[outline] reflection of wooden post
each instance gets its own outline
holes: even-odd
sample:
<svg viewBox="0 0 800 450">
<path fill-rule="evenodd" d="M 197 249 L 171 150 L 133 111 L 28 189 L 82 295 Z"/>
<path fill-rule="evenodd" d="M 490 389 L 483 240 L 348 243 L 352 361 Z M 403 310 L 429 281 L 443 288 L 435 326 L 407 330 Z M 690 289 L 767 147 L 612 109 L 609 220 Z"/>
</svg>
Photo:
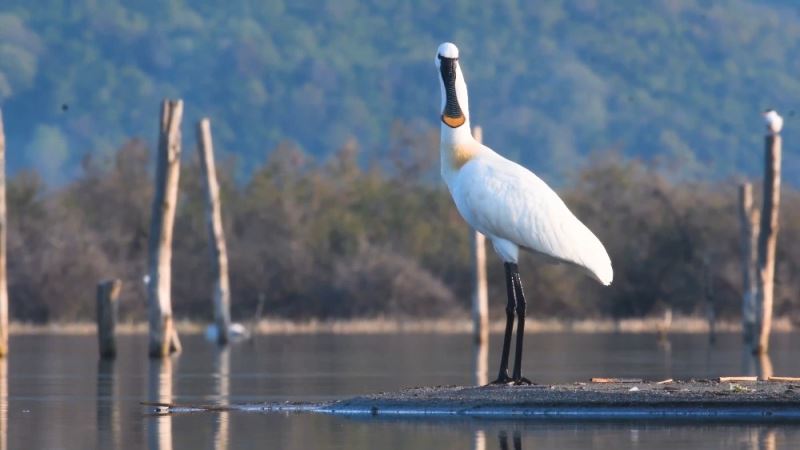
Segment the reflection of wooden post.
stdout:
<svg viewBox="0 0 800 450">
<path fill-rule="evenodd" d="M 472 312 L 473 314 L 473 332 L 474 338 L 477 343 L 481 343 L 488 342 L 489 332 L 488 291 L 486 264 L 486 255 L 485 236 L 477 231 L 473 231 L 472 247 L 475 283 L 474 287 Z M 476 126 L 473 131 L 473 135 L 478 142 L 482 142 L 482 127 Z"/>
<path fill-rule="evenodd" d="M 96 307 L 99 351 L 101 358 L 114 358 L 116 355 L 115 328 L 117 320 L 118 302 L 118 298 L 121 290 L 122 282 L 118 279 L 104 281 L 98 284 L 97 289 Z"/>
<path fill-rule="evenodd" d="M 3 124 L 2 112 L 0 109 L 0 358 L 3 358 L 8 352 L 8 301 L 6 267 L 6 243 L 7 223 L 6 219 L 5 170 L 5 138 Z"/>
<path fill-rule="evenodd" d="M 230 293 L 228 273 L 228 261 L 222 221 L 219 190 L 216 174 L 212 139 L 209 119 L 205 118 L 198 123 L 197 134 L 198 146 L 202 171 L 205 178 L 207 197 L 207 223 L 212 252 L 213 277 L 215 281 L 214 302 L 214 318 L 217 331 L 217 341 L 221 346 L 228 342 L 230 319 Z"/>
<path fill-rule="evenodd" d="M 120 441 L 121 435 L 121 428 L 118 385 L 115 381 L 114 367 L 115 361 L 108 359 L 102 359 L 98 361 L 98 366 L 96 384 L 96 412 L 97 448 L 118 448 L 122 445 Z"/>
<path fill-rule="evenodd" d="M 739 185 L 739 210 L 741 253 L 742 281 L 743 290 L 742 317 L 743 339 L 746 345 L 751 348 L 755 347 L 756 307 L 757 287 L 756 274 L 757 253 L 760 212 L 753 207 L 752 185 L 747 182 Z"/>
<path fill-rule="evenodd" d="M 474 436 L 473 445 L 472 450 L 486 450 L 486 434 L 484 430 L 480 429 L 475 431 Z"/>
<path fill-rule="evenodd" d="M 760 450 L 776 450 L 777 446 L 776 442 L 776 429 L 771 427 L 769 428 L 759 428 L 756 430 L 757 434 L 757 443 L 753 448 Z"/>
<path fill-rule="evenodd" d="M 768 350 L 773 310 L 773 304 L 775 260 L 778 226 L 780 194 L 781 148 L 782 140 L 780 134 L 770 134 L 765 137 L 765 166 L 762 211 L 758 243 L 756 328 L 758 341 L 753 349 L 753 353 L 766 353 Z"/>
<path fill-rule="evenodd" d="M 217 393 L 219 406 L 226 406 L 230 404 L 230 351 L 228 347 L 220 350 L 217 354 Z M 218 415 L 218 419 L 214 423 L 214 450 L 227 450 L 230 436 L 229 435 L 229 413 L 225 411 L 221 411 Z"/>
<path fill-rule="evenodd" d="M 155 403 L 172 403 L 173 399 L 173 379 L 172 358 L 163 358 L 161 359 L 151 359 L 150 364 L 148 381 L 149 401 Z M 169 414 L 163 414 L 153 418 L 148 427 L 148 448 L 155 450 L 171 450 L 173 446 L 172 443 L 172 416 Z"/>
<path fill-rule="evenodd" d="M 148 297 L 150 332 L 149 355 L 155 357 L 162 357 L 180 349 L 180 345 L 173 321 L 171 302 L 171 273 L 172 237 L 178 190 L 181 144 L 180 124 L 183 112 L 183 104 L 182 100 L 172 101 L 165 100 L 162 104 L 157 160 L 155 193 L 154 194 L 149 242 L 149 272 Z"/>
<path fill-rule="evenodd" d="M 0 358 L 0 450 L 7 450 L 8 446 L 8 403 L 7 358 Z"/>
</svg>

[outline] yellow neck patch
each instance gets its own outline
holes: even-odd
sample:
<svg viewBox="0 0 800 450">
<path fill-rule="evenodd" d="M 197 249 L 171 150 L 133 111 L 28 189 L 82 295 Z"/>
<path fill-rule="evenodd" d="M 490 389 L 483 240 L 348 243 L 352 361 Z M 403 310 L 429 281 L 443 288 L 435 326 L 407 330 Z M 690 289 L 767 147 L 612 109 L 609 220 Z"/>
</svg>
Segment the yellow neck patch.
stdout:
<svg viewBox="0 0 800 450">
<path fill-rule="evenodd" d="M 472 146 L 461 144 L 456 144 L 450 151 L 449 160 L 450 158 L 450 164 L 453 169 L 459 169 L 465 164 L 475 157 L 477 153 L 476 149 Z"/>
</svg>

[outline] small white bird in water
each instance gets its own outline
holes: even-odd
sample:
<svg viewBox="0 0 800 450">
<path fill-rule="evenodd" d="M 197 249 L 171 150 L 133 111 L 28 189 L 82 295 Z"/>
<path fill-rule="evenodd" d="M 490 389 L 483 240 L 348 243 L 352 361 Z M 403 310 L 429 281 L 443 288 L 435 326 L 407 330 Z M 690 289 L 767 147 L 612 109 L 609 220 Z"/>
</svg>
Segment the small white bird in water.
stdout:
<svg viewBox="0 0 800 450">
<path fill-rule="evenodd" d="M 244 325 L 234 322 L 229 325 L 228 334 L 228 338 L 230 342 L 239 342 L 247 339 L 250 337 L 250 333 Z M 210 342 L 218 342 L 219 330 L 216 324 L 209 324 L 205 331 L 205 338 Z"/>
<path fill-rule="evenodd" d="M 762 114 L 765 120 L 768 131 L 772 134 L 778 134 L 782 130 L 783 124 L 783 118 L 773 109 L 768 109 Z"/>
<path fill-rule="evenodd" d="M 441 89 L 441 172 L 459 212 L 469 225 L 489 238 L 505 265 L 508 301 L 506 310 L 507 318 L 499 375 L 495 383 L 529 384 L 531 382 L 521 376 L 521 363 L 526 305 L 517 264 L 520 248 L 530 251 L 548 261 L 568 263 L 581 269 L 605 285 L 612 283 L 613 273 L 610 259 L 603 245 L 593 233 L 573 215 L 564 203 L 548 185 L 525 167 L 506 159 L 473 138 L 470 128 L 467 87 L 459 64 L 459 49 L 450 42 L 439 45 L 436 59 Z M 514 371 L 512 376 L 508 376 L 508 359 L 515 312 L 518 318 Z"/>
</svg>

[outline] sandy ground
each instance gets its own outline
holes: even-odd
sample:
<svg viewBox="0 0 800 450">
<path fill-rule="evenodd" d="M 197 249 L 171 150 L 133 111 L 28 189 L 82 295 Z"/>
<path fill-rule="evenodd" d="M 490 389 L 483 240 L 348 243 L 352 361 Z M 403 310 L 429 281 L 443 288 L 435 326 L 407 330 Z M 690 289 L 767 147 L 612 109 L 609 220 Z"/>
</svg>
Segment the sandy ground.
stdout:
<svg viewBox="0 0 800 450">
<path fill-rule="evenodd" d="M 800 382 L 695 380 L 655 382 L 651 381 L 629 380 L 625 382 L 601 383 L 581 382 L 571 384 L 519 386 L 453 386 L 423 387 L 356 397 L 327 403 L 308 403 L 298 402 L 209 406 L 189 405 L 148 404 L 158 414 L 209 412 L 224 410 L 263 413 L 285 413 L 298 412 L 353 416 L 373 416 L 387 418 L 437 418 L 448 417 L 505 419 L 630 420 L 642 419 L 655 420 L 792 422 L 800 423 Z"/>
</svg>

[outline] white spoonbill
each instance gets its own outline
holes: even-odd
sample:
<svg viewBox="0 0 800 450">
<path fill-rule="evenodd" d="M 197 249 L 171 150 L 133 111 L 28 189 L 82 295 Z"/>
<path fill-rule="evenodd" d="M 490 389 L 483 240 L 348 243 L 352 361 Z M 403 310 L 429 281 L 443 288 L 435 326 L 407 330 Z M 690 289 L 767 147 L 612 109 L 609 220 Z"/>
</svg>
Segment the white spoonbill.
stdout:
<svg viewBox="0 0 800 450">
<path fill-rule="evenodd" d="M 460 66 L 458 48 L 450 42 L 439 45 L 436 61 L 440 76 L 441 96 L 441 172 L 459 212 L 469 225 L 489 238 L 495 250 L 504 262 L 508 301 L 506 309 L 507 320 L 497 384 L 531 384 L 521 374 L 521 365 L 526 305 L 517 263 L 520 247 L 553 262 L 563 262 L 580 268 L 603 284 L 608 285 L 612 282 L 613 272 L 610 259 L 603 245 L 593 233 L 573 215 L 564 203 L 548 185 L 526 168 L 505 158 L 473 138 L 470 128 L 467 87 Z M 515 312 L 518 318 L 513 376 L 508 375 L 508 359 Z"/>
</svg>

